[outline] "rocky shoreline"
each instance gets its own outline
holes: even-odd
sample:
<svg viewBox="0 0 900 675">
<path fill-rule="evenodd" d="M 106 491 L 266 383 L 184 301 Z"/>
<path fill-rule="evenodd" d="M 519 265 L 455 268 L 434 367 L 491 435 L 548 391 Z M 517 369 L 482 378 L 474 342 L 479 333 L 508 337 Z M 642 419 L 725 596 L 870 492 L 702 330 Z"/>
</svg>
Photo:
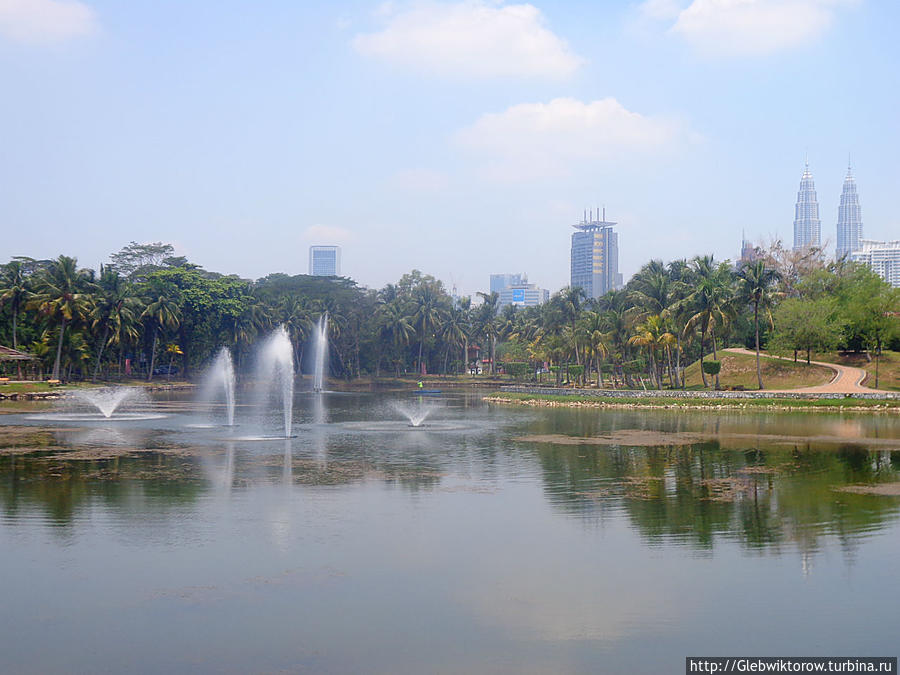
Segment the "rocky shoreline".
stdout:
<svg viewBox="0 0 900 675">
<path fill-rule="evenodd" d="M 607 401 L 599 400 L 594 401 L 577 399 L 567 400 L 560 400 L 536 397 L 522 398 L 499 395 L 492 395 L 482 398 L 487 403 L 507 405 L 521 405 L 534 407 L 565 408 L 622 409 L 658 409 L 724 411 L 809 411 L 832 412 L 900 413 L 900 407 L 886 404 L 878 404 L 863 406 L 849 406 L 810 404 L 804 406 L 801 400 L 797 400 L 793 406 L 775 402 L 769 403 L 753 403 L 743 402 L 739 399 L 722 399 L 716 404 L 697 401 L 675 402 L 648 401 L 637 398 L 630 400 Z"/>
</svg>

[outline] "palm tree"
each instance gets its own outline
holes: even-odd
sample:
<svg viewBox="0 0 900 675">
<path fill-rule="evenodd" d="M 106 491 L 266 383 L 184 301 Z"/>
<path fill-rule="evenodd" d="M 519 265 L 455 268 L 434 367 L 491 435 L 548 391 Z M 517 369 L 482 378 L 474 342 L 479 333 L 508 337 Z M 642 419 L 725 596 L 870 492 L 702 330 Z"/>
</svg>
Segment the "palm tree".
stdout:
<svg viewBox="0 0 900 675">
<path fill-rule="evenodd" d="M 772 288 L 781 278 L 780 274 L 775 270 L 767 266 L 762 259 L 742 266 L 738 273 L 739 281 L 739 297 L 753 305 L 754 313 L 756 364 L 759 388 L 761 391 L 764 387 L 761 375 L 760 358 L 759 325 L 759 312 L 761 308 L 766 312 L 770 325 L 773 325 L 771 310 L 773 295 Z"/>
<path fill-rule="evenodd" d="M 86 272 L 77 269 L 77 260 L 71 257 L 60 255 L 56 260 L 52 261 L 39 281 L 38 290 L 31 303 L 50 321 L 59 321 L 59 334 L 56 354 L 51 379 L 59 379 L 60 365 L 64 335 L 68 324 L 79 319 L 84 315 L 86 307 L 86 297 L 82 291 L 87 278 Z"/>
<path fill-rule="evenodd" d="M 400 378 L 400 349 L 408 344 L 415 335 L 415 329 L 404 311 L 400 301 L 396 299 L 383 305 L 379 308 L 377 320 L 379 326 L 378 331 L 379 338 L 385 341 L 393 348 L 395 359 L 396 376 Z M 376 364 L 376 372 L 380 364 L 381 349 Z"/>
<path fill-rule="evenodd" d="M 563 315 L 571 330 L 571 337 L 575 348 L 576 364 L 581 365 L 579 353 L 577 347 L 574 343 L 576 336 L 576 323 L 581 311 L 582 302 L 586 297 L 583 288 L 576 286 L 570 286 L 561 290 L 559 294 L 560 305 Z"/>
<path fill-rule="evenodd" d="M 483 301 L 482 305 L 478 308 L 478 325 L 481 333 L 487 337 L 490 344 L 490 358 L 491 362 L 490 371 L 490 375 L 493 376 L 495 372 L 495 352 L 496 340 L 499 333 L 499 329 L 497 321 L 497 315 L 499 307 L 499 294 L 495 292 L 486 293 L 482 292 L 477 292 Z"/>
<path fill-rule="evenodd" d="M 438 285 L 431 283 L 424 283 L 417 287 L 413 297 L 413 322 L 417 327 L 420 337 L 417 364 L 417 373 L 424 374 L 423 361 L 423 355 L 424 343 L 427 336 L 440 326 L 445 312 L 445 308 Z"/>
<path fill-rule="evenodd" d="M 313 325 L 313 310 L 305 298 L 286 296 L 281 301 L 278 308 L 278 314 L 280 321 L 285 327 L 295 348 L 295 368 L 298 372 L 302 368 L 303 352 L 303 347 L 311 332 Z"/>
<path fill-rule="evenodd" d="M 731 313 L 733 296 L 731 282 L 731 272 L 726 263 L 716 265 L 712 255 L 694 258 L 693 265 L 696 278 L 693 292 L 689 294 L 685 300 L 693 309 L 694 313 L 687 321 L 685 331 L 692 330 L 699 325 L 701 331 L 700 346 L 700 367 L 704 386 L 708 386 L 703 368 L 704 346 L 706 332 L 710 333 L 712 340 L 713 359 L 717 359 L 716 327 L 723 328 L 728 322 Z M 719 375 L 715 375 L 715 388 L 719 389 Z"/>
<path fill-rule="evenodd" d="M 139 301 L 132 293 L 131 284 L 113 267 L 101 267 L 100 278 L 96 284 L 94 293 L 89 300 L 90 308 L 88 316 L 91 320 L 91 329 L 96 332 L 103 328 L 92 380 L 96 381 L 105 347 L 115 344 L 121 345 L 128 339 L 135 339 L 139 334 L 135 326 Z"/>
<path fill-rule="evenodd" d="M 156 300 L 149 303 L 143 312 L 141 318 L 149 321 L 153 328 L 153 336 L 150 365 L 147 380 L 151 382 L 153 375 L 159 329 L 165 329 L 174 330 L 180 325 L 180 309 L 175 302 L 164 295 L 159 295 Z"/>
<path fill-rule="evenodd" d="M 451 308 L 447 313 L 440 331 L 441 340 L 446 344 L 443 372 L 444 376 L 447 374 L 447 368 L 451 347 L 458 347 L 464 344 L 467 339 L 467 318 L 465 312 L 458 308 Z"/>
<path fill-rule="evenodd" d="M 662 389 L 662 379 L 655 352 L 662 348 L 667 350 L 675 341 L 675 336 L 666 330 L 664 319 L 658 315 L 651 315 L 642 323 L 637 326 L 635 335 L 629 339 L 629 343 L 647 349 L 650 357 L 651 369 L 658 389 Z"/>
<path fill-rule="evenodd" d="M 13 260 L 2 267 L 0 274 L 0 305 L 9 304 L 12 312 L 12 339 L 13 349 L 18 349 L 17 332 L 17 323 L 19 314 L 25 305 L 28 294 L 27 279 L 21 261 Z M 17 360 L 17 379 L 21 379 L 21 362 Z"/>
</svg>

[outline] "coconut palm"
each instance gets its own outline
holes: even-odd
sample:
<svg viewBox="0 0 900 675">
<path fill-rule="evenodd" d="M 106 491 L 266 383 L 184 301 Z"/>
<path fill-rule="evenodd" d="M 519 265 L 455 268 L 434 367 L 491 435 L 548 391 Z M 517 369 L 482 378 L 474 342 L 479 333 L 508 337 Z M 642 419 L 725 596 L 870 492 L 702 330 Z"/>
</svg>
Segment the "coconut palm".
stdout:
<svg viewBox="0 0 900 675">
<path fill-rule="evenodd" d="M 379 339 L 390 345 L 395 356 L 396 377 L 400 378 L 400 352 L 401 348 L 408 345 L 410 341 L 415 335 L 415 329 L 405 312 L 399 300 L 394 300 L 383 305 L 379 308 L 377 318 Z M 379 349 L 378 359 L 376 363 L 376 373 L 380 366 L 381 350 Z"/>
<path fill-rule="evenodd" d="M 713 256 L 703 256 L 694 258 L 692 264 L 695 275 L 694 290 L 685 298 L 685 302 L 692 308 L 693 313 L 685 324 L 685 332 L 700 328 L 700 367 L 704 385 L 707 386 L 703 365 L 705 337 L 707 333 L 711 335 L 713 359 L 717 358 L 716 328 L 723 329 L 729 321 L 733 307 L 733 295 L 730 269 L 726 263 L 715 264 Z M 716 390 L 719 386 L 719 377 L 716 373 L 715 380 Z"/>
<path fill-rule="evenodd" d="M 100 341 L 92 380 L 96 381 L 101 364 L 104 350 L 107 346 L 121 345 L 129 340 L 136 339 L 139 334 L 136 325 L 140 301 L 133 294 L 133 287 L 114 267 L 101 267 L 100 278 L 95 285 L 94 292 L 89 299 L 88 317 L 91 322 L 91 327 L 95 334 L 102 330 L 102 337 Z"/>
<path fill-rule="evenodd" d="M 480 332 L 489 340 L 490 348 L 490 374 L 493 376 L 495 372 L 495 351 L 496 343 L 499 333 L 499 327 L 497 317 L 499 306 L 499 294 L 495 292 L 486 293 L 482 292 L 477 292 L 483 301 L 477 312 L 477 320 Z"/>
<path fill-rule="evenodd" d="M 651 369 L 658 389 L 662 389 L 662 379 L 657 357 L 657 351 L 667 349 L 675 343 L 675 337 L 666 328 L 664 319 L 658 315 L 651 315 L 636 327 L 636 332 L 629 340 L 629 344 L 647 349 L 650 359 Z"/>
<path fill-rule="evenodd" d="M 780 274 L 775 270 L 770 268 L 762 259 L 742 266 L 738 273 L 739 281 L 739 297 L 746 302 L 752 304 L 754 311 L 754 320 L 756 363 L 759 390 L 764 388 L 761 372 L 760 359 L 759 323 L 760 308 L 765 312 L 770 324 L 774 327 L 771 311 L 773 296 L 772 288 L 780 281 Z"/>
<path fill-rule="evenodd" d="M 156 299 L 149 303 L 142 313 L 141 318 L 148 321 L 152 327 L 153 335 L 150 365 L 147 380 L 152 380 L 155 363 L 159 330 L 174 330 L 179 326 L 181 318 L 179 307 L 174 301 L 164 295 L 159 295 Z"/>
<path fill-rule="evenodd" d="M 21 261 L 13 260 L 0 268 L 0 305 L 8 305 L 12 313 L 12 341 L 13 349 L 18 349 L 17 323 L 20 312 L 24 308 L 28 296 L 27 279 Z M 17 378 L 21 380 L 21 362 L 17 360 Z"/>
<path fill-rule="evenodd" d="M 67 326 L 83 317 L 87 308 L 87 297 L 83 291 L 89 279 L 87 272 L 77 269 L 77 259 L 60 254 L 47 268 L 40 278 L 37 291 L 30 303 L 49 321 L 59 321 L 59 333 L 55 360 L 52 372 L 52 379 L 59 379 L 63 342 Z"/>
</svg>

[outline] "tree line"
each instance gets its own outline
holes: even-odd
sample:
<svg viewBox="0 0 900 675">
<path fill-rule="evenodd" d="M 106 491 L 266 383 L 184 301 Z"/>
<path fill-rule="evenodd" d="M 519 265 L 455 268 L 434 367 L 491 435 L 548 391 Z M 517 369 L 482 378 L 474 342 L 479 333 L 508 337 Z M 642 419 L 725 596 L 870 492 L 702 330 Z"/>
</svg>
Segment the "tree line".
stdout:
<svg viewBox="0 0 900 675">
<path fill-rule="evenodd" d="M 840 348 L 879 354 L 883 347 L 898 348 L 900 295 L 866 267 L 844 261 L 828 263 L 820 251 L 790 252 L 777 243 L 756 251 L 755 259 L 736 265 L 707 256 L 669 262 L 650 260 L 623 288 L 591 300 L 578 288 L 564 288 L 543 305 L 527 308 L 501 307 L 497 293 L 480 292 L 474 297 L 451 298 L 441 281 L 415 270 L 379 290 L 367 289 L 346 278 L 275 274 L 254 281 L 207 271 L 174 254 L 171 245 L 130 243 L 97 270 L 80 268 L 75 258 L 63 255 L 49 261 L 17 256 L 0 267 L 0 342 L 35 355 L 41 376 L 70 380 L 113 380 L 125 377 L 190 377 L 224 345 L 232 349 L 239 374 L 252 369 L 252 343 L 278 325 L 284 325 L 292 341 L 298 371 L 308 357 L 304 348 L 320 315 L 328 314 L 331 376 L 351 379 L 367 376 L 469 373 L 479 363 L 488 374 L 503 372 L 521 379 L 590 382 L 603 386 L 685 387 L 685 366 L 699 359 L 704 385 L 718 387 L 717 354 L 726 345 L 743 345 L 757 351 L 758 387 L 764 388 L 758 350 L 803 354 Z"/>
</svg>

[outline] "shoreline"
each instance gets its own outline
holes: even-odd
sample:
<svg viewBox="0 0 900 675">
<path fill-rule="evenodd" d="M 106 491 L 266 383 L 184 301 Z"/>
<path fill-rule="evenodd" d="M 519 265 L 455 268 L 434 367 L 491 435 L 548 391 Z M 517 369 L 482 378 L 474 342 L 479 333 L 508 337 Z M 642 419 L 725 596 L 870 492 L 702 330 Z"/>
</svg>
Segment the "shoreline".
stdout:
<svg viewBox="0 0 900 675">
<path fill-rule="evenodd" d="M 495 392 L 481 399 L 487 404 L 520 405 L 535 407 L 583 408 L 604 409 L 661 409 L 678 410 L 683 409 L 713 411 L 766 411 L 858 412 L 900 414 L 900 401 L 893 399 L 821 398 L 812 399 L 800 398 L 751 398 L 629 397 L 560 395 L 533 393 Z"/>
</svg>

